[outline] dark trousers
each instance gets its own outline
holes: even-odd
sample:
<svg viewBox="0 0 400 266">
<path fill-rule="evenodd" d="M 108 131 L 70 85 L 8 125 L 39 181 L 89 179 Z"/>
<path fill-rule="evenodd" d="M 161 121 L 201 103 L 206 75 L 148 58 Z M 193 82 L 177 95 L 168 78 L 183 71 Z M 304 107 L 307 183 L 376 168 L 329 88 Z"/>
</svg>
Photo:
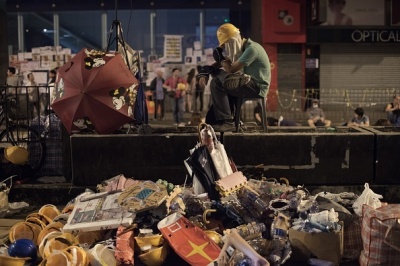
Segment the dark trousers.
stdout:
<svg viewBox="0 0 400 266">
<path fill-rule="evenodd" d="M 204 97 L 204 91 L 202 90 L 196 90 L 195 94 L 194 103 L 194 109 L 195 111 L 199 111 L 201 112 L 203 111 Z M 198 110 L 197 106 L 197 99 L 199 98 L 200 106 Z"/>
<path fill-rule="evenodd" d="M 161 117 L 159 118 L 163 119 L 164 117 L 164 99 L 160 100 L 155 100 L 155 106 L 154 115 L 154 119 L 157 119 L 158 108 L 160 107 L 161 115 L 160 113 Z"/>
<path fill-rule="evenodd" d="M 234 97 L 237 98 L 241 97 L 250 98 L 254 98 L 259 97 L 260 88 L 257 85 L 252 79 L 244 85 L 236 88 L 230 89 L 224 88 L 223 83 L 224 79 L 227 75 L 226 71 L 221 71 L 217 76 L 213 78 L 210 85 L 211 95 L 215 119 L 218 121 L 227 120 L 231 120 L 233 112 L 231 108 L 230 98 Z"/>
</svg>

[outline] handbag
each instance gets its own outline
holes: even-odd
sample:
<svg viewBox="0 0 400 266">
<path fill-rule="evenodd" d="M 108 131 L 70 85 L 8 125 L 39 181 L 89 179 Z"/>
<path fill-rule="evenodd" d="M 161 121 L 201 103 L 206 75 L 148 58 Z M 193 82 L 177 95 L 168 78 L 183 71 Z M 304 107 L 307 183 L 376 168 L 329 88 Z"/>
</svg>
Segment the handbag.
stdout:
<svg viewBox="0 0 400 266">
<path fill-rule="evenodd" d="M 247 179 L 243 174 L 241 171 L 238 171 L 222 178 L 215 182 L 216 186 L 216 187 L 220 194 L 224 197 L 225 197 L 235 192 L 247 184 Z"/>
<path fill-rule="evenodd" d="M 12 178 L 15 176 L 10 176 L 2 181 L 1 183 L 0 181 L 0 212 L 6 211 L 9 209 L 9 205 L 8 196 L 10 190 L 12 186 Z M 11 185 L 7 186 L 6 181 L 7 181 L 10 180 L 10 184 Z"/>
<path fill-rule="evenodd" d="M 167 90 L 167 95 L 171 98 L 175 98 L 176 92 L 175 90 L 169 90 L 168 92 Z"/>
</svg>

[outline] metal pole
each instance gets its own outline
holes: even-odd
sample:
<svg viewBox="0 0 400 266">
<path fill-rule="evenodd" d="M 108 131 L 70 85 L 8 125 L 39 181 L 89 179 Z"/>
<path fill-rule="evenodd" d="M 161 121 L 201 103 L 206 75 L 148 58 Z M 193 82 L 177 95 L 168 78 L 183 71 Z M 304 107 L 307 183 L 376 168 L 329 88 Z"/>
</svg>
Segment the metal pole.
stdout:
<svg viewBox="0 0 400 266">
<path fill-rule="evenodd" d="M 60 45 L 59 24 L 59 17 L 58 13 L 54 13 L 53 16 L 53 29 L 54 47 L 58 47 Z"/>
<path fill-rule="evenodd" d="M 204 10 L 203 8 L 200 12 L 199 17 L 199 26 L 200 36 L 200 40 L 201 50 L 205 49 L 204 48 Z"/>
<path fill-rule="evenodd" d="M 108 43 L 108 38 L 107 40 L 108 35 L 107 18 L 107 13 L 104 11 L 103 10 L 101 17 L 101 28 L 102 36 L 101 34 L 102 45 L 102 49 L 107 49 Z"/>
<path fill-rule="evenodd" d="M 155 21 L 156 13 L 153 9 L 150 14 L 150 49 L 151 55 L 155 55 L 156 54 L 155 45 Z"/>
<path fill-rule="evenodd" d="M 24 26 L 23 17 L 19 12 L 17 16 L 18 30 L 18 46 L 19 52 L 23 52 L 25 50 L 24 45 Z"/>
</svg>

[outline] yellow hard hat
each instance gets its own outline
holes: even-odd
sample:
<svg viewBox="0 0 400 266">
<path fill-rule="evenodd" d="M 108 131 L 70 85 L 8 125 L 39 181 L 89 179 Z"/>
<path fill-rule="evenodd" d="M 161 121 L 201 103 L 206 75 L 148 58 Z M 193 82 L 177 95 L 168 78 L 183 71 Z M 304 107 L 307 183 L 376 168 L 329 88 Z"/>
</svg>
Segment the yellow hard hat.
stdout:
<svg viewBox="0 0 400 266">
<path fill-rule="evenodd" d="M 12 257 L 8 255 L 2 254 L 0 254 L 0 265 L 15 266 L 22 266 L 26 265 L 26 261 L 30 260 L 31 258 L 28 257 L 26 258 Z"/>
<path fill-rule="evenodd" d="M 225 23 L 218 28 L 217 32 L 217 36 L 219 43 L 220 46 L 228 41 L 235 33 L 239 33 L 239 29 L 230 23 Z"/>
<path fill-rule="evenodd" d="M 28 159 L 29 153 L 25 148 L 17 146 L 12 146 L 4 149 L 4 155 L 7 160 L 14 164 L 19 165 L 24 165 Z"/>
<path fill-rule="evenodd" d="M 163 265 L 166 259 L 168 252 L 168 246 L 169 245 L 165 244 L 159 247 L 155 248 L 154 248 L 145 253 L 140 254 L 139 257 L 143 264 L 147 265 L 156 266 Z"/>
</svg>

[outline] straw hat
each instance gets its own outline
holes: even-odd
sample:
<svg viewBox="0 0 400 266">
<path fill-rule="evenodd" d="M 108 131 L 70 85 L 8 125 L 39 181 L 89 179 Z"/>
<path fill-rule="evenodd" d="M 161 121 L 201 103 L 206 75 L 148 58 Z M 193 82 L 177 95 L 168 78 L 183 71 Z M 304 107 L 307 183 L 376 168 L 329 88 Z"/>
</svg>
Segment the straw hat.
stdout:
<svg viewBox="0 0 400 266">
<path fill-rule="evenodd" d="M 6 147 L 4 150 L 4 155 L 7 160 L 14 164 L 19 165 L 24 165 L 28 159 L 29 153 L 25 148 L 17 146 L 13 146 L 9 147 Z"/>
</svg>

